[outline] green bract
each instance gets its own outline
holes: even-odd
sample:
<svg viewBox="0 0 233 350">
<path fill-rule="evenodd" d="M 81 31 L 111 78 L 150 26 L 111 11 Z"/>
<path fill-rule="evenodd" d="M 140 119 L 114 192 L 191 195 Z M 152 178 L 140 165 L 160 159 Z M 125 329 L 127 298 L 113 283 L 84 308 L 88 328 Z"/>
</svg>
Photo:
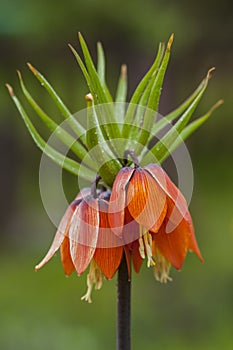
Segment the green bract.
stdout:
<svg viewBox="0 0 233 350">
<path fill-rule="evenodd" d="M 110 93 L 106 83 L 105 72 L 105 55 L 101 44 L 97 43 L 97 67 L 95 67 L 86 43 L 79 32 L 79 40 L 81 47 L 83 59 L 73 47 L 69 45 L 86 80 L 90 93 L 86 96 L 87 106 L 86 112 L 87 116 L 87 123 L 85 128 L 77 121 L 50 84 L 39 71 L 29 64 L 29 68 L 40 83 L 45 88 L 73 131 L 76 137 L 59 125 L 41 108 L 26 88 L 20 72 L 18 72 L 21 87 L 26 100 L 51 132 L 71 150 L 76 159 L 76 161 L 62 154 L 47 143 L 36 129 L 26 111 L 19 100 L 15 95 L 11 86 L 7 83 L 7 88 L 30 133 L 38 147 L 60 166 L 74 174 L 91 181 L 95 177 L 96 173 L 100 174 L 105 184 L 111 187 L 116 176 L 120 169 L 125 163 L 124 156 L 125 150 L 129 149 L 133 151 L 143 165 L 155 160 L 161 164 L 169 155 L 177 147 L 209 118 L 212 113 L 223 101 L 218 101 L 204 116 L 200 117 L 189 123 L 191 118 L 207 87 L 212 68 L 207 75 L 191 96 L 186 99 L 180 106 L 163 118 L 158 120 L 159 101 L 164 78 L 169 61 L 173 35 L 169 39 L 167 45 L 160 43 L 156 57 L 152 65 L 136 88 L 130 100 L 127 102 L 127 67 L 122 65 L 115 98 Z M 163 136 L 159 137 L 162 130 Z"/>
</svg>

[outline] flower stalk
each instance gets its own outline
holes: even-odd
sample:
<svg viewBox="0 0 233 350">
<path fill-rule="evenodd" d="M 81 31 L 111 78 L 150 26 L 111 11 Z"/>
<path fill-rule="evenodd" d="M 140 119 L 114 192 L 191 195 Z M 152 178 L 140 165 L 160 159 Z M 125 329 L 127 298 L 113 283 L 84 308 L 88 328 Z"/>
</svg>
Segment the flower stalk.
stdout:
<svg viewBox="0 0 233 350">
<path fill-rule="evenodd" d="M 124 255 L 118 270 L 117 289 L 117 350 L 131 350 L 131 281 L 128 276 L 128 269 L 126 259 Z"/>
</svg>

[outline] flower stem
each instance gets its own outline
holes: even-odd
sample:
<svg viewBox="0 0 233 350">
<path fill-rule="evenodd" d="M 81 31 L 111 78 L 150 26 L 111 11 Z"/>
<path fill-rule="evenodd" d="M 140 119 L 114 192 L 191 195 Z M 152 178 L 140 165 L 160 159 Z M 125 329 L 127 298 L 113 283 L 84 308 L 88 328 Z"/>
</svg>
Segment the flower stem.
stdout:
<svg viewBox="0 0 233 350">
<path fill-rule="evenodd" d="M 95 179 L 93 180 L 91 188 L 91 195 L 95 198 L 97 198 L 97 186 L 101 178 L 101 176 L 97 175 Z"/>
<path fill-rule="evenodd" d="M 131 282 L 128 277 L 128 270 L 125 255 L 124 255 L 118 271 L 118 282 L 117 287 L 118 291 L 117 302 L 117 312 L 118 316 L 117 329 L 117 350 L 130 350 L 131 346 L 131 334 L 130 330 L 131 322 Z"/>
<path fill-rule="evenodd" d="M 133 150 L 126 150 L 124 154 L 125 162 L 127 165 L 128 159 L 127 160 L 128 156 L 130 156 L 134 164 L 135 168 L 138 167 L 139 167 L 139 163 L 138 159 Z"/>
</svg>

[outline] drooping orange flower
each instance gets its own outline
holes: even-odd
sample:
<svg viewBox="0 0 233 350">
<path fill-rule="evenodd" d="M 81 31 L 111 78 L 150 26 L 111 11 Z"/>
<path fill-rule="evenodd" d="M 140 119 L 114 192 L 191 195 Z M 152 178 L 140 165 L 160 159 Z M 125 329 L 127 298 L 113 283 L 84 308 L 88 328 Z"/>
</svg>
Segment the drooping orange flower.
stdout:
<svg viewBox="0 0 233 350">
<path fill-rule="evenodd" d="M 136 165 L 134 168 L 128 167 L 121 169 L 116 178 L 113 187 L 109 205 L 109 222 L 114 232 L 117 236 L 122 237 L 123 241 L 129 246 L 132 253 L 134 264 L 140 270 L 141 262 L 147 256 L 148 261 L 147 266 L 154 266 L 155 277 L 162 282 L 169 280 L 169 272 L 171 264 L 176 268 L 180 269 L 184 261 L 188 250 L 192 251 L 203 261 L 202 257 L 195 238 L 193 226 L 187 203 L 184 197 L 165 172 L 158 164 L 151 164 L 142 168 Z M 135 230 L 132 231 L 130 227 L 125 222 L 125 217 L 129 214 L 139 227 L 135 244 Z M 136 249 L 140 254 L 135 254 Z"/>
<path fill-rule="evenodd" d="M 123 248 L 120 238 L 112 233 L 108 220 L 108 202 L 105 198 L 105 193 L 101 193 L 96 197 L 92 195 L 90 189 L 86 189 L 82 191 L 70 205 L 60 223 L 52 244 L 47 254 L 44 258 L 34 269 L 38 270 L 49 261 L 60 247 L 61 260 L 66 275 L 70 275 L 75 269 L 79 276 L 90 266 L 90 270 L 87 276 L 87 284 L 88 288 L 87 293 L 81 298 L 91 302 L 91 292 L 95 284 L 95 289 L 100 289 L 102 285 L 103 274 L 108 279 L 112 278 L 118 268 L 122 258 Z"/>
<path fill-rule="evenodd" d="M 170 281 L 169 271 L 172 264 L 177 270 L 181 268 L 188 250 L 193 251 L 199 258 L 203 260 L 196 241 L 191 217 L 189 213 L 187 204 L 183 196 L 161 167 L 155 164 L 151 164 L 143 168 L 138 166 L 122 168 L 115 179 L 112 191 L 87 189 L 82 190 L 68 208 L 60 223 L 52 245 L 44 259 L 36 267 L 36 271 L 49 261 L 56 252 L 60 249 L 62 265 L 67 276 L 75 270 L 79 276 L 90 266 L 90 270 L 87 276 L 87 293 L 81 298 L 91 303 L 91 292 L 95 284 L 95 289 L 101 289 L 103 276 L 109 280 L 113 277 L 121 262 L 124 253 L 128 266 L 129 279 L 131 272 L 131 258 L 135 272 L 139 272 L 143 261 L 147 257 L 147 267 L 153 266 L 156 279 L 162 282 Z"/>
<path fill-rule="evenodd" d="M 180 270 L 182 266 L 188 251 L 193 251 L 199 258 L 203 263 L 203 258 L 201 254 L 195 237 L 193 225 L 191 217 L 188 211 L 184 217 L 180 219 L 180 214 L 178 210 L 176 213 L 174 202 L 168 197 L 168 212 L 164 222 L 157 233 L 152 236 L 153 241 L 152 244 L 153 256 L 155 256 L 156 262 L 154 270 L 156 279 L 162 282 L 165 282 L 170 279 L 169 274 L 170 266 L 172 265 L 178 270 Z M 169 222 L 169 215 L 172 211 L 177 217 L 177 224 L 175 224 L 175 220 L 173 218 L 173 223 Z M 167 228 L 172 224 L 173 229 L 167 233 Z"/>
<path fill-rule="evenodd" d="M 132 218 L 141 226 L 145 228 L 149 231 L 157 232 L 161 225 L 165 217 L 167 209 L 166 195 L 160 185 L 150 174 L 145 168 L 137 167 L 133 168 L 129 167 L 124 167 L 119 172 L 114 182 L 110 199 L 109 208 L 109 219 L 111 226 L 117 235 L 121 236 L 123 231 L 125 216 L 125 208 L 127 207 Z"/>
</svg>

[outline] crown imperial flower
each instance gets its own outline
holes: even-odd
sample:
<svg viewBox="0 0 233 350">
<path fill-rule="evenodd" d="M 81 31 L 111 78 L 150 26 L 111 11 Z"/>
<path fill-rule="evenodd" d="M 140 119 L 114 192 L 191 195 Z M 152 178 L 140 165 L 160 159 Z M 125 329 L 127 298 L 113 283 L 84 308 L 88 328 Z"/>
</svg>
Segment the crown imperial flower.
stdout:
<svg viewBox="0 0 233 350">
<path fill-rule="evenodd" d="M 150 164 L 142 168 L 137 165 L 133 168 L 127 167 L 123 168 L 118 174 L 113 185 L 112 192 L 109 204 L 109 221 L 112 228 L 116 235 L 120 236 L 126 244 L 132 242 L 132 231 L 130 225 L 128 227 L 124 217 L 130 215 L 132 219 L 130 223 L 134 220 L 139 226 L 138 235 L 138 245 L 131 248 L 131 252 L 138 248 L 139 254 L 136 258 L 138 267 L 147 255 L 148 263 L 148 267 L 153 266 L 154 268 L 156 279 L 165 282 L 169 279 L 169 272 L 171 263 L 175 268 L 180 269 L 184 261 L 188 250 L 193 250 L 202 262 L 203 260 L 195 238 L 193 226 L 187 203 L 180 191 L 174 184 L 163 169 L 158 164 Z"/>
<path fill-rule="evenodd" d="M 40 149 L 58 165 L 76 176 L 92 183 L 91 188 L 83 189 L 69 206 L 60 223 L 51 246 L 45 257 L 35 268 L 37 270 L 47 263 L 59 249 L 65 274 L 69 276 L 75 270 L 79 276 L 89 267 L 87 278 L 87 293 L 81 298 L 91 303 L 91 295 L 93 288 L 100 289 L 104 278 L 111 279 L 118 269 L 117 298 L 117 349 L 130 349 L 130 299 L 131 261 L 136 274 L 140 271 L 143 262 L 147 257 L 147 267 L 153 267 L 155 279 L 163 283 L 171 280 L 170 273 L 171 266 L 181 269 L 188 251 L 192 251 L 203 261 L 196 239 L 192 221 L 185 198 L 160 165 L 165 159 L 211 116 L 213 112 L 223 101 L 218 101 L 207 113 L 191 122 L 190 121 L 205 91 L 214 68 L 210 69 L 195 91 L 179 106 L 162 118 L 158 118 L 160 96 L 166 71 L 169 61 L 174 35 L 170 36 L 167 45 L 160 43 L 156 57 L 150 68 L 141 80 L 127 104 L 127 66 L 122 65 L 115 97 L 111 95 L 106 83 L 105 72 L 105 56 L 101 43 L 97 44 L 97 67 L 95 66 L 84 38 L 79 32 L 78 36 L 84 60 L 73 47 L 69 45 L 86 80 L 89 91 L 85 97 L 86 103 L 85 118 L 82 122 L 70 111 L 44 76 L 29 63 L 29 68 L 41 85 L 48 93 L 68 125 L 59 124 L 40 107 L 25 86 L 21 73 L 17 71 L 22 91 L 27 101 L 35 112 L 56 138 L 64 144 L 69 152 L 65 155 L 44 139 L 37 129 L 10 85 L 6 84 L 9 93 L 34 141 Z"/>
<path fill-rule="evenodd" d="M 90 266 L 90 270 L 87 276 L 87 284 L 88 288 L 87 292 L 82 299 L 91 302 L 91 292 L 95 284 L 95 289 L 100 289 L 102 285 L 103 276 L 108 279 L 111 279 L 115 273 L 121 261 L 123 252 L 123 246 L 119 237 L 115 236 L 111 230 L 108 220 L 108 204 L 107 200 L 102 198 L 108 198 L 109 191 L 96 191 L 97 197 L 91 193 L 91 189 L 86 189 L 81 191 L 73 202 L 69 206 L 59 225 L 58 229 L 52 244 L 48 252 L 44 258 L 34 269 L 38 270 L 48 262 L 52 258 L 56 251 L 60 249 L 61 259 L 65 274 L 70 275 L 75 269 L 79 276 Z"/>
<path fill-rule="evenodd" d="M 24 96 L 31 107 L 56 138 L 68 147 L 72 157 L 63 154 L 47 142 L 34 125 L 30 117 L 10 85 L 6 84 L 11 97 L 35 143 L 44 153 L 60 166 L 76 176 L 90 182 L 98 175 L 91 188 L 82 190 L 68 208 L 61 221 L 50 249 L 42 261 L 35 267 L 38 271 L 60 249 L 62 265 L 67 276 L 75 270 L 79 276 L 90 266 L 90 270 L 87 276 L 88 291 L 83 298 L 90 302 L 92 287 L 101 288 L 103 277 L 111 279 L 119 267 L 127 265 L 127 279 L 131 277 L 131 259 L 135 271 L 139 272 L 143 261 L 147 256 L 147 265 L 153 267 L 156 279 L 164 283 L 170 279 L 169 274 L 170 266 L 180 269 L 190 249 L 203 261 L 194 233 L 192 221 L 186 201 L 179 190 L 170 179 L 160 165 L 175 149 L 207 120 L 223 101 L 218 101 L 207 113 L 191 122 L 190 121 L 207 87 L 214 68 L 210 69 L 195 91 L 181 104 L 158 121 L 159 102 L 165 74 L 169 61 L 174 35 L 169 38 L 167 45 L 160 43 L 157 54 L 150 68 L 141 80 L 127 104 L 127 67 L 122 64 L 116 95 L 112 96 L 106 84 L 105 71 L 105 56 L 101 43 L 97 47 L 97 67 L 95 66 L 83 36 L 79 32 L 78 36 L 84 60 L 73 47 L 69 45 L 86 80 L 89 92 L 85 97 L 87 105 L 85 123 L 74 116 L 48 81 L 38 70 L 29 63 L 29 69 L 47 92 L 70 128 L 58 123 L 40 107 L 25 85 L 21 73 L 17 71 L 21 88 Z M 100 176 L 104 188 L 97 189 Z M 134 167 L 128 159 L 129 155 L 133 161 Z"/>
</svg>

